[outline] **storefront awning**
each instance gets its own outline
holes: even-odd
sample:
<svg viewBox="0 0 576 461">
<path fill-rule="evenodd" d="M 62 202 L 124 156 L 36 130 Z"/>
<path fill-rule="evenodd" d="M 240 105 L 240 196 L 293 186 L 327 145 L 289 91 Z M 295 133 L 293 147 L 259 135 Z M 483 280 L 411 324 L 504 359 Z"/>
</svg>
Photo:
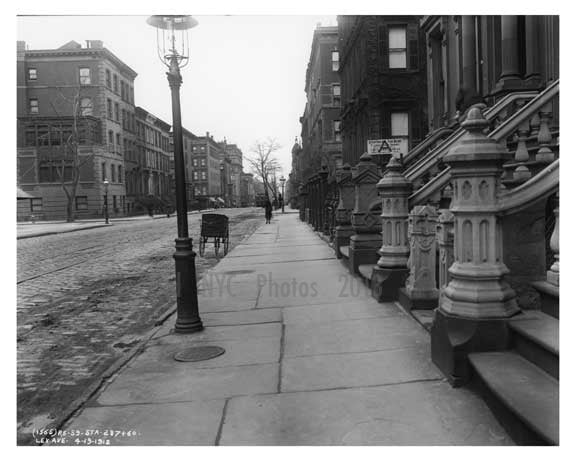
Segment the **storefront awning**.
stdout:
<svg viewBox="0 0 576 461">
<path fill-rule="evenodd" d="M 223 204 L 225 204 L 225 202 L 222 198 L 218 197 L 217 200 L 219 202 Z"/>
</svg>

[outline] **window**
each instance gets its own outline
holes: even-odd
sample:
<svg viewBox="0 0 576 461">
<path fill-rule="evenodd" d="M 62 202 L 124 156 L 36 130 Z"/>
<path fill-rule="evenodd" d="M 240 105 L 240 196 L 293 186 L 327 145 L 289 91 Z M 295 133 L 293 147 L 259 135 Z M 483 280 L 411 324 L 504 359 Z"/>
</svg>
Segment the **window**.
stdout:
<svg viewBox="0 0 576 461">
<path fill-rule="evenodd" d="M 105 181 L 107 177 L 106 164 L 107 163 L 103 162 L 101 164 L 101 177 L 102 181 Z"/>
<path fill-rule="evenodd" d="M 109 130 L 108 133 L 108 143 L 112 145 L 114 144 L 114 134 L 112 130 Z"/>
<path fill-rule="evenodd" d="M 334 71 L 338 71 L 339 69 L 339 52 L 337 51 L 333 51 L 332 54 L 332 70 Z"/>
<path fill-rule="evenodd" d="M 116 168 L 114 164 L 112 164 L 111 167 L 111 182 L 116 182 Z"/>
<path fill-rule="evenodd" d="M 401 113 L 391 113 L 391 137 L 408 137 L 408 113 L 403 112 Z"/>
<path fill-rule="evenodd" d="M 34 198 L 30 199 L 30 210 L 32 213 L 37 212 L 41 212 L 42 210 L 42 198 Z"/>
<path fill-rule="evenodd" d="M 37 69 L 33 68 L 29 68 L 28 71 L 28 79 L 31 80 L 37 80 Z"/>
<path fill-rule="evenodd" d="M 123 182 L 122 167 L 123 166 L 118 166 L 118 182 L 121 183 Z"/>
<path fill-rule="evenodd" d="M 406 28 L 403 26 L 399 27 L 389 27 L 389 68 L 397 68 L 406 69 Z"/>
<path fill-rule="evenodd" d="M 113 88 L 116 93 L 118 92 L 118 76 L 115 74 L 113 77 L 114 86 Z"/>
<path fill-rule="evenodd" d="M 198 161 L 195 157 L 193 160 L 193 166 L 196 167 L 198 166 Z"/>
<path fill-rule="evenodd" d="M 116 133 L 116 143 L 119 148 L 121 144 L 121 138 L 119 133 Z"/>
<path fill-rule="evenodd" d="M 76 196 L 75 200 L 76 202 L 76 209 L 77 211 L 86 210 L 88 209 L 87 196 Z"/>
<path fill-rule="evenodd" d="M 198 180 L 198 173 L 199 172 L 195 171 L 193 173 L 193 178 L 194 180 Z"/>
<path fill-rule="evenodd" d="M 201 178 L 202 180 L 206 180 L 206 171 L 201 171 Z"/>
<path fill-rule="evenodd" d="M 123 101 L 125 98 L 125 85 L 123 81 L 121 81 L 120 83 L 121 93 L 121 97 Z"/>
<path fill-rule="evenodd" d="M 80 68 L 79 71 L 80 84 L 83 85 L 87 85 L 91 84 L 90 68 Z"/>
<path fill-rule="evenodd" d="M 115 103 L 114 108 L 115 121 L 119 121 L 119 115 L 120 111 L 119 110 L 119 104 L 117 103 Z"/>
<path fill-rule="evenodd" d="M 341 142 L 341 122 L 340 120 L 336 120 L 333 122 L 334 136 L 336 142 Z"/>
<path fill-rule="evenodd" d="M 341 97 L 341 89 L 339 84 L 337 84 L 332 86 L 333 104 L 334 105 L 340 105 Z"/>
<path fill-rule="evenodd" d="M 207 188 L 208 187 L 204 186 L 202 188 L 202 195 L 207 195 Z"/>
<path fill-rule="evenodd" d="M 29 102 L 29 112 L 32 114 L 38 114 L 39 112 L 39 110 L 38 99 L 30 99 Z"/>
<path fill-rule="evenodd" d="M 201 165 L 202 167 L 206 167 L 206 160 L 207 159 L 203 158 L 201 160 Z"/>
<path fill-rule="evenodd" d="M 111 80 L 111 74 L 110 70 L 106 69 L 106 86 L 111 89 L 112 85 Z"/>
<path fill-rule="evenodd" d="M 93 111 L 92 99 L 90 98 L 82 98 L 80 104 L 80 113 L 83 117 L 84 116 L 92 115 Z"/>
</svg>

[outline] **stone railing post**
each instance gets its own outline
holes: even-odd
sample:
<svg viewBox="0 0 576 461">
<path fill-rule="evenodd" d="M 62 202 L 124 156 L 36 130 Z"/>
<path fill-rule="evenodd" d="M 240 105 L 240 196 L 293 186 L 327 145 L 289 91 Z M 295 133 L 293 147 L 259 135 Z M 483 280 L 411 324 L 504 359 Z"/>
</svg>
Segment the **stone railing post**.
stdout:
<svg viewBox="0 0 576 461">
<path fill-rule="evenodd" d="M 408 236 L 410 243 L 410 256 L 407 264 L 409 272 L 405 287 L 400 290 L 399 299 L 401 303 L 406 310 L 419 309 L 435 309 L 438 305 L 438 290 L 436 286 L 436 235 L 437 213 L 435 208 L 427 206 L 416 206 L 411 212 L 408 219 Z"/>
<path fill-rule="evenodd" d="M 305 221 L 306 219 L 306 215 L 307 197 L 308 193 L 305 185 L 304 184 L 300 184 L 299 189 L 299 216 L 301 221 Z"/>
<path fill-rule="evenodd" d="M 352 273 L 358 273 L 358 266 L 365 264 L 376 264 L 378 257 L 377 251 L 381 243 L 381 232 L 380 212 L 374 210 L 375 206 L 379 206 L 378 192 L 376 186 L 379 180 L 378 168 L 368 153 L 364 153 L 361 157 L 352 178 L 355 188 L 354 194 L 355 202 L 351 218 L 351 223 L 355 234 L 350 237 L 349 260 L 349 268 Z"/>
<path fill-rule="evenodd" d="M 448 210 L 443 210 L 438 217 L 437 223 L 437 240 L 439 249 L 438 262 L 439 267 L 438 274 L 438 284 L 440 292 L 447 286 L 451 278 L 450 275 L 449 270 L 454 261 L 454 215 Z"/>
<path fill-rule="evenodd" d="M 479 108 L 471 108 L 462 126 L 468 131 L 460 143 L 445 156 L 443 161 L 450 166 L 454 193 L 450 210 L 454 216 L 454 238 L 455 260 L 450 269 L 451 280 L 441 293 L 439 307 L 436 311 L 431 332 L 432 359 L 453 385 L 461 385 L 469 379 L 470 372 L 467 354 L 473 352 L 506 349 L 508 341 L 507 319 L 519 311 L 514 292 L 503 278 L 509 271 L 503 261 L 502 236 L 502 225 L 497 215 L 503 163 L 510 157 L 499 143 L 483 134 L 483 130 L 488 124 Z"/>
<path fill-rule="evenodd" d="M 319 198 L 319 222 L 317 230 L 328 236 L 327 227 L 327 203 L 326 203 L 328 192 L 328 185 L 327 181 L 329 173 L 327 166 L 323 166 L 319 172 L 319 191 L 320 189 Z"/>
<path fill-rule="evenodd" d="M 336 180 L 339 191 L 339 199 L 335 218 L 336 222 L 334 247 L 336 256 L 339 260 L 342 256 L 340 247 L 349 245 L 349 238 L 354 232 L 351 223 L 351 213 L 354 207 L 354 184 L 352 181 L 352 172 L 349 165 L 345 164 L 342 168 L 337 170 L 336 175 Z"/>
<path fill-rule="evenodd" d="M 402 167 L 398 159 L 391 157 L 384 175 L 378 183 L 377 188 L 382 203 L 380 248 L 378 252 L 380 256 L 373 271 L 371 282 L 372 295 L 380 301 L 389 301 L 397 299 L 398 291 L 404 284 L 408 274 L 407 263 L 410 253 L 407 230 L 408 206 L 408 198 L 412 190 L 412 186 L 402 173 Z"/>
<path fill-rule="evenodd" d="M 547 281 L 551 284 L 555 286 L 559 287 L 559 240 L 560 222 L 559 207 L 554 209 L 555 221 L 554 231 L 553 232 L 550 241 L 550 248 L 554 253 L 554 262 L 550 268 L 547 272 Z"/>
</svg>

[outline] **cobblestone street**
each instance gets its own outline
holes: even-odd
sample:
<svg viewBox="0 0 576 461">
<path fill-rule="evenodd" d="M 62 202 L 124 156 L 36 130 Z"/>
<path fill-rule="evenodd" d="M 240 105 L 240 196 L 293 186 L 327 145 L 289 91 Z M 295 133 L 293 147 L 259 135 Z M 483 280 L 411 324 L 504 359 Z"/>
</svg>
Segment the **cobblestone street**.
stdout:
<svg viewBox="0 0 576 461">
<path fill-rule="evenodd" d="M 17 309 L 18 399 L 18 432 L 27 432 L 54 419 L 127 350 L 138 344 L 141 338 L 167 310 L 175 305 L 174 242 L 176 235 L 176 216 L 170 218 L 117 222 L 113 226 L 19 240 L 17 260 L 18 270 Z M 264 222 L 261 209 L 233 209 L 224 211 L 230 218 L 230 249 Z M 197 278 L 218 262 L 209 243 L 205 257 L 196 256 Z M 189 215 L 189 227 L 195 250 L 200 232 L 200 215 Z"/>
</svg>

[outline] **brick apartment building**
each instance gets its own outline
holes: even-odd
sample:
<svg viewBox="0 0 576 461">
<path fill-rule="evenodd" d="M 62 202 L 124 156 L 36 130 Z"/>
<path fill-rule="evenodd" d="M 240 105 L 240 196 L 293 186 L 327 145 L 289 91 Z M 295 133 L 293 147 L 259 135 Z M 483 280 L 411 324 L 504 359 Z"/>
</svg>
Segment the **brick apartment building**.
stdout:
<svg viewBox="0 0 576 461">
<path fill-rule="evenodd" d="M 66 218 L 68 201 L 62 187 L 62 179 L 68 184 L 74 177 L 76 156 L 69 148 L 70 135 L 78 141 L 78 182 L 75 199 L 72 205 L 76 217 L 94 217 L 103 215 L 104 193 L 103 179 L 109 180 L 109 209 L 112 216 L 126 214 L 125 156 L 134 156 L 136 149 L 136 123 L 134 99 L 134 80 L 138 74 L 105 47 L 101 41 L 87 41 L 85 48 L 73 41 L 53 50 L 27 50 L 25 42 L 17 41 L 17 132 L 18 186 L 36 198 L 18 203 L 18 220 L 27 219 L 32 215 L 48 219 Z M 72 128 L 75 124 L 79 127 L 76 134 Z"/>
</svg>

